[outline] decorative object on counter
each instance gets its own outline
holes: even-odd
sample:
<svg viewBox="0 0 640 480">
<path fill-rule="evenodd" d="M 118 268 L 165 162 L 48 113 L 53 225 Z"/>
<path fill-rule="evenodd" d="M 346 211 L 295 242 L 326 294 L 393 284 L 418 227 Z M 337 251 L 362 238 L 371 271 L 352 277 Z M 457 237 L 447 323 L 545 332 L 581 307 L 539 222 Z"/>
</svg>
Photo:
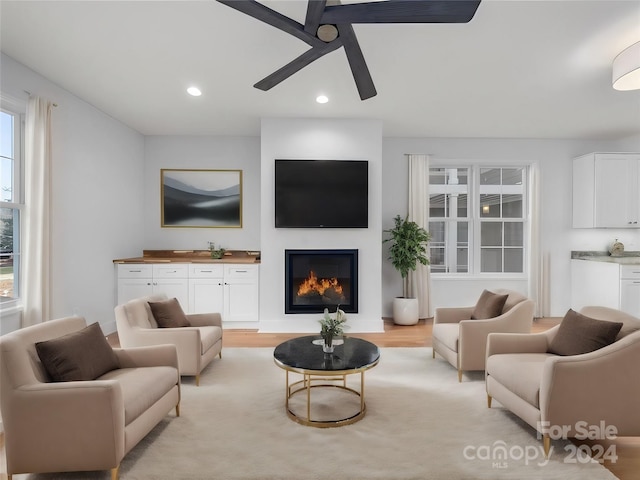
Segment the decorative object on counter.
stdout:
<svg viewBox="0 0 640 480">
<path fill-rule="evenodd" d="M 224 255 L 226 250 L 225 249 L 221 247 L 216 249 L 215 244 L 214 242 L 208 242 L 211 256 L 212 259 L 221 259 Z"/>
<path fill-rule="evenodd" d="M 609 253 L 613 256 L 620 256 L 624 254 L 624 245 L 616 239 L 610 247 L 609 249 Z"/>
<path fill-rule="evenodd" d="M 384 230 L 384 233 L 389 233 L 392 237 L 384 239 L 382 243 L 391 242 L 390 252 L 390 259 L 393 265 L 400 274 L 403 281 L 403 296 L 394 298 L 393 303 L 393 315 L 394 323 L 404 325 L 413 325 L 419 322 L 419 307 L 417 298 L 411 297 L 412 291 L 409 272 L 416 270 L 418 261 L 423 265 L 429 265 L 427 245 L 431 238 L 431 234 L 414 222 L 408 220 L 408 216 L 403 219 L 399 214 L 394 218 L 395 225 L 392 229 Z"/>
<path fill-rule="evenodd" d="M 333 353 L 335 345 L 334 344 L 334 338 L 342 335 L 346 326 L 347 317 L 344 311 L 340 310 L 339 304 L 336 309 L 335 317 L 331 317 L 327 308 L 324 309 L 324 315 L 323 319 L 319 320 L 321 327 L 320 333 L 324 341 L 323 346 L 323 351 L 326 353 Z"/>
<path fill-rule="evenodd" d="M 242 170 L 199 170 L 161 169 L 161 227 L 180 227 L 203 228 L 217 227 L 236 228 L 242 228 Z"/>
</svg>

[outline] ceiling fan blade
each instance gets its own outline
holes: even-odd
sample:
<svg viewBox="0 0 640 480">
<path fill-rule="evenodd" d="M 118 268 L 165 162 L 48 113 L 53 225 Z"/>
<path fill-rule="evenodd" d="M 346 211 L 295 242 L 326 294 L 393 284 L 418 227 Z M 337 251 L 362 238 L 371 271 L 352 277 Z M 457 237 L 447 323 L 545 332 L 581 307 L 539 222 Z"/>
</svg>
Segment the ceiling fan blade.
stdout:
<svg viewBox="0 0 640 480">
<path fill-rule="evenodd" d="M 339 24 L 336 25 L 345 50 L 346 55 L 355 81 L 361 100 L 365 100 L 377 95 L 377 92 L 360 47 L 351 24 Z"/>
<path fill-rule="evenodd" d="M 325 5 L 326 7 L 327 0 L 308 0 L 308 3 L 304 30 L 308 33 L 315 36 L 318 28 L 320 24 L 320 20 L 324 11 Z"/>
<path fill-rule="evenodd" d="M 342 41 L 337 39 L 329 43 L 323 43 L 322 46 L 312 48 L 281 68 L 276 71 L 255 84 L 254 87 L 264 91 L 267 91 L 314 61 L 342 46 Z"/>
<path fill-rule="evenodd" d="M 327 6 L 321 19 L 321 23 L 333 24 L 344 23 L 458 23 L 467 23 L 473 18 L 481 0 L 389 0 L 380 2 L 371 2 L 332 6 Z"/>
<path fill-rule="evenodd" d="M 303 25 L 269 8 L 254 0 L 216 0 L 219 2 L 243 13 L 290 34 L 314 47 L 325 44 L 314 36 L 306 32 Z"/>
</svg>

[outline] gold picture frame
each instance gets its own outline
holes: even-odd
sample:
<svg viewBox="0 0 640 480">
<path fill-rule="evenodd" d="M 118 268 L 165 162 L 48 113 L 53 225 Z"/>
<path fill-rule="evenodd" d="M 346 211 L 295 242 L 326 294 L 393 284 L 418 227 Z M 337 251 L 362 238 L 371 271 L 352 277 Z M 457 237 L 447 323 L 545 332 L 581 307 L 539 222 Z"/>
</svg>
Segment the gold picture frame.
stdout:
<svg viewBox="0 0 640 480">
<path fill-rule="evenodd" d="M 161 191 L 161 227 L 165 228 L 242 228 L 242 170 L 169 169 L 161 169 L 160 175 Z"/>
</svg>

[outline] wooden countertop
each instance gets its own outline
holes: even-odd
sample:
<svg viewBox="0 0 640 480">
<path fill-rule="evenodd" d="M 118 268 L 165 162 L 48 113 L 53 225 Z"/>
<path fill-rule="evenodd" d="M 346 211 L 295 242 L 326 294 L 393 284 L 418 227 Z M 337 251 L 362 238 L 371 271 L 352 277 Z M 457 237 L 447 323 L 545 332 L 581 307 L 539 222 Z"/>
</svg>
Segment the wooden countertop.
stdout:
<svg viewBox="0 0 640 480">
<path fill-rule="evenodd" d="M 222 259 L 212 259 L 208 250 L 144 250 L 142 257 L 137 257 L 114 259 L 112 263 L 119 263 L 123 264 L 132 263 L 227 263 L 250 264 L 256 264 L 260 263 L 260 251 L 253 251 L 227 250 Z"/>
</svg>

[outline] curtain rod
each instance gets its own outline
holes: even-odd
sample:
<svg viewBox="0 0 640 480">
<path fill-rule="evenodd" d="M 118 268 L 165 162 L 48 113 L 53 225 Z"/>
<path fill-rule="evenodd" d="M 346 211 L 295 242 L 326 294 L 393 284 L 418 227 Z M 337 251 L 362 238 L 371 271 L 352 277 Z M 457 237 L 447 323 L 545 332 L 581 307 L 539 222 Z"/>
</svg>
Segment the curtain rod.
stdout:
<svg viewBox="0 0 640 480">
<path fill-rule="evenodd" d="M 32 95 L 31 92 L 27 91 L 28 90 L 23 90 L 24 92 L 30 96 Z M 53 103 L 51 104 L 55 107 L 58 107 L 58 104 L 57 103 Z"/>
</svg>

